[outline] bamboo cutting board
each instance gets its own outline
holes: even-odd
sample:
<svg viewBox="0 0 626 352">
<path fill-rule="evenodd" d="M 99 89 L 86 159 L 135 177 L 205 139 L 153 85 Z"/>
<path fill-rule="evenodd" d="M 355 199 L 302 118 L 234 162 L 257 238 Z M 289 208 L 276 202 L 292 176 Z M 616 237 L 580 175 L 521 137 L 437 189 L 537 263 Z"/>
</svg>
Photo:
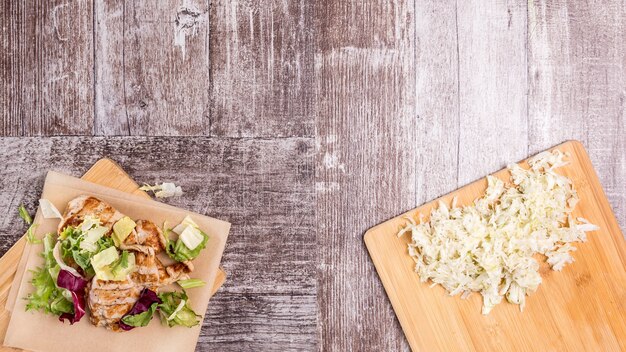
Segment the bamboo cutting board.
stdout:
<svg viewBox="0 0 626 352">
<path fill-rule="evenodd" d="M 110 159 L 104 158 L 97 162 L 83 175 L 82 179 L 108 187 L 148 198 L 151 198 L 148 194 L 140 190 L 138 184 L 116 163 Z M 14 246 L 10 248 L 0 260 L 0 341 L 3 341 L 9 323 L 11 311 L 6 310 L 5 306 L 14 277 L 26 242 L 25 237 L 22 237 Z M 225 272 L 219 268 L 212 290 L 213 295 L 222 286 L 226 278 Z M 16 349 L 0 346 L 0 351 L 17 351 Z"/>
<path fill-rule="evenodd" d="M 477 292 L 464 301 L 459 296 L 449 297 L 441 286 L 430 288 L 428 283 L 420 283 L 418 274 L 414 272 L 414 263 L 407 250 L 410 239 L 408 235 L 399 238 L 395 235 L 406 224 L 405 216 L 430 215 L 430 209 L 438 203 L 438 199 L 370 229 L 363 238 L 411 348 L 417 351 L 626 351 L 626 243 L 584 147 L 578 141 L 570 141 L 555 147 L 570 154 L 570 164 L 556 170 L 572 179 L 581 199 L 574 213 L 575 217 L 581 216 L 601 227 L 599 231 L 588 233 L 588 242 L 575 244 L 578 250 L 573 253 L 575 262 L 567 265 L 561 272 L 552 271 L 544 262 L 540 270 L 543 280 L 536 293 L 528 296 L 524 311 L 520 312 L 518 306 L 504 301 L 496 306 L 488 316 L 481 315 L 482 298 Z M 439 199 L 449 205 L 455 195 L 460 206 L 470 204 L 487 189 L 484 178 Z M 501 170 L 494 175 L 504 180 L 509 180 L 508 170 Z"/>
</svg>

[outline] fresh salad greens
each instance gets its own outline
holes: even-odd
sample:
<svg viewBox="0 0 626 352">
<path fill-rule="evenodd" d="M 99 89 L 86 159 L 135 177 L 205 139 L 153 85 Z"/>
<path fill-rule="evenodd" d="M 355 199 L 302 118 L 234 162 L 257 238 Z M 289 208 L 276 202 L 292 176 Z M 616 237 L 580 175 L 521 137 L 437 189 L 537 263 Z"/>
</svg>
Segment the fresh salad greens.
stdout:
<svg viewBox="0 0 626 352">
<path fill-rule="evenodd" d="M 180 280 L 176 282 L 184 289 L 186 289 L 200 287 L 204 286 L 207 283 L 199 279 L 187 279 L 185 280 Z"/>
<path fill-rule="evenodd" d="M 151 320 L 154 314 L 158 307 L 158 303 L 154 302 L 146 311 L 132 315 L 127 315 L 122 318 L 121 322 L 128 326 L 133 327 L 140 327 L 147 326 Z M 123 329 L 126 330 L 131 330 L 129 329 Z"/>
<path fill-rule="evenodd" d="M 67 312 L 63 313 L 59 316 L 59 320 L 63 322 L 67 318 L 71 324 L 81 320 L 85 313 L 85 288 L 87 284 L 86 280 L 80 276 L 76 276 L 68 271 L 64 270 L 60 270 L 57 279 L 57 287 L 68 290 L 63 292 L 65 297 L 68 292 L 71 296 L 73 304 L 73 312 Z"/>
<path fill-rule="evenodd" d="M 38 226 L 38 224 L 31 224 L 27 230 L 26 235 L 26 239 L 28 243 L 33 244 L 38 244 L 42 243 L 42 240 L 35 237 L 35 231 Z"/>
<path fill-rule="evenodd" d="M 163 324 L 172 327 L 178 325 L 188 327 L 193 327 L 200 323 L 200 315 L 196 314 L 188 304 L 189 300 L 185 291 L 179 292 L 165 292 L 157 294 L 149 289 L 144 289 L 141 293 L 140 297 L 131 310 L 121 318 L 120 327 L 124 330 L 130 330 L 136 327 L 140 327 L 148 325 L 157 309 L 160 314 L 160 319 Z"/>
<path fill-rule="evenodd" d="M 93 256 L 109 248 L 113 248 L 113 240 L 109 237 L 104 237 L 103 229 L 107 230 L 107 228 L 99 226 L 97 227 L 93 226 L 84 232 L 79 228 L 68 226 L 62 232 L 59 237 L 61 245 L 61 254 L 66 263 L 75 263 L 81 268 L 87 277 L 91 277 L 95 275 L 95 271 L 92 265 L 91 260 Z M 102 233 L 97 239 L 92 234 Z"/>
<path fill-rule="evenodd" d="M 192 219 L 187 216 L 183 221 L 172 230 L 165 228 L 164 231 L 167 242 L 166 245 L 166 252 L 170 258 L 176 261 L 181 262 L 195 259 L 206 246 L 209 239 L 208 235 L 201 231 Z M 169 238 L 169 232 L 171 231 L 179 233 L 178 239 L 174 241 Z"/>
<path fill-rule="evenodd" d="M 195 259 L 199 254 L 202 249 L 204 249 L 209 238 L 207 235 L 202 232 L 201 233 L 203 237 L 202 241 L 196 248 L 192 250 L 187 247 L 180 238 L 178 240 L 174 241 L 168 239 L 166 249 L 166 251 L 169 257 L 176 261 L 181 262 Z"/>
<path fill-rule="evenodd" d="M 41 241 L 35 238 L 35 230 L 37 226 L 23 205 L 19 207 L 20 217 L 30 225 L 26 235 L 29 243 L 43 243 L 43 252 L 44 264 L 32 271 L 33 276 L 31 282 L 35 291 L 27 295 L 26 310 L 36 310 L 55 315 L 62 321 L 69 320 L 70 324 L 80 321 L 85 314 L 87 283 L 94 278 L 105 281 L 125 281 L 136 269 L 134 248 L 121 246 L 134 232 L 137 225 L 130 217 L 124 217 L 114 223 L 112 227 L 103 226 L 99 218 L 87 214 L 79 225 L 67 226 L 57 234 L 52 233 L 46 234 Z M 193 311 L 189 304 L 189 298 L 184 290 L 204 286 L 205 282 L 199 279 L 186 279 L 176 281 L 183 288 L 183 292 L 169 292 L 157 293 L 147 288 L 143 289 L 139 298 L 130 310 L 119 319 L 120 329 L 126 330 L 148 325 L 157 310 L 163 324 L 171 327 L 177 325 L 191 327 L 200 324 L 200 316 Z M 205 248 L 209 238 L 190 217 L 186 217 L 181 223 L 171 230 L 164 227 L 166 241 L 165 252 L 173 259 L 179 262 L 193 260 Z M 63 218 L 51 202 L 41 198 L 40 205 L 44 218 Z M 169 238 L 169 231 L 175 232 L 179 236 L 174 240 Z"/>
<path fill-rule="evenodd" d="M 110 266 L 110 271 L 113 277 L 112 281 L 113 280 L 122 280 L 135 269 L 135 257 L 134 253 L 129 253 L 128 251 L 124 250 L 116 261 L 112 262 Z"/>
<path fill-rule="evenodd" d="M 146 288 L 141 291 L 139 299 L 135 303 L 129 312 L 123 315 L 119 324 L 121 329 L 126 330 L 130 330 L 134 328 L 148 325 L 154 313 L 158 309 L 158 304 L 162 302 L 155 292 Z"/>
<path fill-rule="evenodd" d="M 32 224 L 32 218 L 23 204 L 18 207 L 18 211 L 21 218 L 28 224 Z"/>
<path fill-rule="evenodd" d="M 158 306 L 162 323 L 171 327 L 177 325 L 192 327 L 200 323 L 200 316 L 195 313 L 188 304 L 189 300 L 185 290 L 181 292 L 163 292 L 158 295 L 162 302 Z"/>
<path fill-rule="evenodd" d="M 135 267 L 135 255 L 125 250 L 119 256 L 117 249 L 114 247 L 110 247 L 102 251 L 92 257 L 91 262 L 96 277 L 101 280 L 105 280 L 122 281 L 126 279 L 127 275 L 133 271 Z"/>
<path fill-rule="evenodd" d="M 34 233 L 38 225 L 37 224 L 33 224 L 33 220 L 23 204 L 18 207 L 18 211 L 20 216 L 29 226 L 26 233 L 26 239 L 28 243 L 34 244 L 38 244 L 42 242 L 41 240 L 36 238 Z"/>
<path fill-rule="evenodd" d="M 27 296 L 26 310 L 36 310 L 55 315 L 60 315 L 64 313 L 74 313 L 73 302 L 64 293 L 64 289 L 60 288 L 56 284 L 60 269 L 54 258 L 52 253 L 55 242 L 53 234 L 47 234 L 43 239 L 44 250 L 42 254 L 45 261 L 44 265 L 31 271 L 33 275 L 31 283 L 36 290 Z"/>
</svg>

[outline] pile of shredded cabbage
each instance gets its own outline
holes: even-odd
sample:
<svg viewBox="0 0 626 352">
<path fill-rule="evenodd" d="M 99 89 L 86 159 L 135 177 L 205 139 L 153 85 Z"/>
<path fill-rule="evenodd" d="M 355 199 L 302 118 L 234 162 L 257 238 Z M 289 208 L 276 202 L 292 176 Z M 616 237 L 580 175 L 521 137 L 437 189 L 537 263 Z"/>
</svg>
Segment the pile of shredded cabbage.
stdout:
<svg viewBox="0 0 626 352">
<path fill-rule="evenodd" d="M 567 164 L 564 160 L 565 155 L 557 150 L 538 154 L 529 160 L 530 169 L 526 170 L 514 163 L 508 166 L 513 184 L 507 185 L 501 180 L 491 176 L 487 177 L 488 187 L 484 196 L 475 200 L 473 205 L 456 208 L 456 197 L 450 209 L 440 201 L 438 208 L 431 210 L 430 221 L 424 222 L 420 213 L 419 224 L 409 217 L 410 223 L 398 233 L 398 237 L 409 232 L 413 241 L 408 245 L 409 254 L 416 262 L 415 270 L 419 275 L 421 281 L 442 285 L 451 296 L 461 294 L 464 299 L 473 292 L 480 292 L 483 298 L 482 314 L 486 314 L 506 296 L 509 302 L 520 305 L 520 310 L 524 309 L 526 293 L 535 291 L 542 280 L 538 270 L 540 265 L 532 256 L 537 253 L 544 255 L 553 270 L 560 271 L 566 264 L 575 261 L 570 253 L 576 249 L 570 243 L 586 241 L 586 232 L 597 230 L 597 226 L 582 218 L 574 220 L 571 215 L 579 199 L 570 179 L 556 173 L 555 169 Z"/>
</svg>

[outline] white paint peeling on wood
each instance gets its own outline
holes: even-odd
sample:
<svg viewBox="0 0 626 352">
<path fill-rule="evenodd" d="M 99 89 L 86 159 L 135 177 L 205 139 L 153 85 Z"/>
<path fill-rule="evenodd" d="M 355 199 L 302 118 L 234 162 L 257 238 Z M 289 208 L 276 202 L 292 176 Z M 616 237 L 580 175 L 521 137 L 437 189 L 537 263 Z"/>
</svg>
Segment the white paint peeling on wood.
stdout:
<svg viewBox="0 0 626 352">
<path fill-rule="evenodd" d="M 345 173 L 345 165 L 341 162 L 340 161 L 339 157 L 336 153 L 326 152 L 323 159 L 323 163 L 326 169 L 335 169 L 335 168 Z"/>
<path fill-rule="evenodd" d="M 458 183 L 459 187 L 501 168 L 508 162 L 522 159 L 528 155 L 527 78 L 528 67 L 526 59 L 527 45 L 526 25 L 527 17 L 526 4 L 501 2 L 492 5 L 481 1 L 473 2 L 459 1 L 457 13 L 458 22 L 459 80 L 459 105 L 460 127 L 458 167 Z"/>
<path fill-rule="evenodd" d="M 60 33 L 59 26 L 59 21 L 57 15 L 58 12 L 65 7 L 69 5 L 69 3 L 63 3 L 58 5 L 54 6 L 51 12 L 52 25 L 56 36 L 59 41 L 66 41 L 69 39 L 68 38 Z"/>
<path fill-rule="evenodd" d="M 543 98 L 540 104 L 533 105 L 533 101 L 529 100 L 529 110 L 533 115 L 537 117 L 537 127 L 536 131 L 540 133 L 549 133 L 550 117 L 552 109 L 552 91 L 553 71 L 551 65 L 551 52 L 547 35 L 547 26 L 545 18 L 545 7 L 536 7 L 533 2 L 529 0 L 528 7 L 528 41 L 529 48 L 528 52 L 531 57 L 529 59 L 529 82 L 538 82 L 535 85 L 529 84 L 529 93 L 541 94 Z M 546 149 L 545 146 L 533 146 L 533 149 L 541 148 L 541 150 Z M 533 79 L 534 76 L 541 79 Z M 539 15 L 538 11 L 542 11 Z"/>
<path fill-rule="evenodd" d="M 131 60 L 124 47 L 125 37 L 130 37 L 131 31 L 124 31 L 126 6 L 123 2 L 105 2 L 95 1 L 94 6 L 94 48 L 96 60 L 95 64 L 94 105 L 94 135 L 126 135 L 130 133 L 128 110 L 129 101 L 125 98 L 125 82 L 128 78 L 127 69 Z"/>
<path fill-rule="evenodd" d="M 381 48 L 364 48 L 352 46 L 343 46 L 326 53 L 316 54 L 315 58 L 316 60 L 316 64 L 325 61 L 333 61 L 341 59 L 353 60 L 357 60 L 365 56 L 369 57 L 368 67 L 375 69 L 383 67 L 390 64 L 398 59 L 399 53 L 397 49 Z"/>
<path fill-rule="evenodd" d="M 313 104 L 313 38 L 310 31 L 312 5 L 310 1 L 272 2 L 263 3 L 246 1 L 225 0 L 211 2 L 211 32 L 223 34 L 210 42 L 212 49 L 211 101 L 211 132 L 215 135 L 224 135 L 240 137 L 313 135 L 314 126 L 310 118 Z"/>
<path fill-rule="evenodd" d="M 195 36 L 197 33 L 198 26 L 201 20 L 200 14 L 202 14 L 199 8 L 190 0 L 183 0 L 181 6 L 177 9 L 176 18 L 174 25 L 174 45 L 180 47 L 182 53 L 183 61 L 185 60 L 186 52 L 186 44 L 187 36 Z"/>
<path fill-rule="evenodd" d="M 67 79 L 70 77 L 70 74 L 63 74 L 59 76 L 51 77 L 48 81 L 48 83 L 53 83 Z M 75 74 L 73 71 L 72 74 Z"/>
<path fill-rule="evenodd" d="M 316 182 L 315 185 L 315 191 L 318 193 L 328 193 L 335 192 L 340 190 L 340 183 L 338 182 Z"/>
</svg>

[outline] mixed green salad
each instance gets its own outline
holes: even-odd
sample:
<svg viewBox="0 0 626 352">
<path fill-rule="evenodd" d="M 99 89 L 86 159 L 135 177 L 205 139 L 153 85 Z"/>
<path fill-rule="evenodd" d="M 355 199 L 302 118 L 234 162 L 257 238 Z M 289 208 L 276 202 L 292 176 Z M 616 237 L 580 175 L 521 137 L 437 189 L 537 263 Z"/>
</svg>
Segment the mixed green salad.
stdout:
<svg viewBox="0 0 626 352">
<path fill-rule="evenodd" d="M 58 316 L 60 321 L 68 320 L 72 324 L 79 321 L 85 315 L 91 282 L 101 282 L 120 283 L 132 281 L 130 276 L 137 270 L 136 255 L 145 255 L 123 246 L 128 237 L 135 234 L 136 222 L 125 216 L 115 222 L 112 227 L 105 226 L 97 216 L 86 215 L 78 226 L 66 226 L 57 233 L 48 233 L 41 239 L 36 239 L 34 233 L 36 225 L 24 207 L 20 205 L 19 214 L 30 225 L 27 234 L 27 240 L 32 244 L 42 244 L 44 264 L 32 271 L 31 283 L 35 290 L 26 297 L 26 310 L 34 310 Z M 201 317 L 193 311 L 189 304 L 189 299 L 185 290 L 204 286 L 206 282 L 181 275 L 181 279 L 176 281 L 183 290 L 170 292 L 155 292 L 155 285 L 145 284 L 132 308 L 122 316 L 117 323 L 123 331 L 147 325 L 158 311 L 161 322 L 169 327 L 180 326 L 190 327 L 198 325 Z M 183 222 L 171 230 L 164 226 L 165 246 L 164 253 L 176 262 L 186 263 L 196 258 L 206 246 L 209 238 L 190 217 L 186 217 Z M 40 204 L 44 218 L 58 218 L 63 220 L 63 216 L 49 201 L 41 200 Z M 171 231 L 178 234 L 177 239 L 170 239 Z"/>
</svg>

